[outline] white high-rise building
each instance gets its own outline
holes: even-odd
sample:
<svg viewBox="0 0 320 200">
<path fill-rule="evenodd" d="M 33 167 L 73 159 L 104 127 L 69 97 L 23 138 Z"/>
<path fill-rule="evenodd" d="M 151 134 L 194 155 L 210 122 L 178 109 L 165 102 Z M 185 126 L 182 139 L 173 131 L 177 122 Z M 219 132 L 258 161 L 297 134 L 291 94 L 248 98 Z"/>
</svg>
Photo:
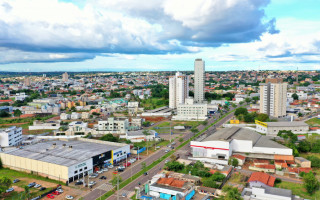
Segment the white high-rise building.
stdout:
<svg viewBox="0 0 320 200">
<path fill-rule="evenodd" d="M 287 92 L 287 83 L 283 83 L 281 79 L 266 79 L 266 83 L 260 84 L 260 113 L 264 113 L 269 115 L 269 116 L 277 118 L 286 116 L 286 112 Z"/>
<path fill-rule="evenodd" d="M 176 108 L 179 104 L 183 104 L 185 103 L 185 99 L 188 98 L 189 94 L 189 77 L 179 72 L 178 72 L 175 74 L 176 75 L 169 78 L 169 107 L 172 108 Z"/>
<path fill-rule="evenodd" d="M 197 103 L 201 103 L 203 102 L 205 97 L 204 96 L 205 78 L 205 62 L 201 59 L 196 59 L 194 63 L 194 102 Z"/>
<path fill-rule="evenodd" d="M 66 71 L 62 76 L 62 81 L 67 82 L 68 82 L 68 73 Z"/>
</svg>

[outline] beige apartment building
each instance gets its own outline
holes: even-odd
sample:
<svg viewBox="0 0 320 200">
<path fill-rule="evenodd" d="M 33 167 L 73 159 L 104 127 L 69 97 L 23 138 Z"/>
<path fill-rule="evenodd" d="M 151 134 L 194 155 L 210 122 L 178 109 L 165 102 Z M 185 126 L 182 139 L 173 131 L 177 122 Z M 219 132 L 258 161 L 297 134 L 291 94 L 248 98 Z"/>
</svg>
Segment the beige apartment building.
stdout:
<svg viewBox="0 0 320 200">
<path fill-rule="evenodd" d="M 282 79 L 276 79 L 278 78 L 268 79 L 270 78 L 266 79 L 266 83 L 260 84 L 260 113 L 264 113 L 270 115 L 268 116 L 278 118 L 282 117 L 286 117 L 286 112 L 287 90 L 287 83 L 283 83 Z"/>
</svg>

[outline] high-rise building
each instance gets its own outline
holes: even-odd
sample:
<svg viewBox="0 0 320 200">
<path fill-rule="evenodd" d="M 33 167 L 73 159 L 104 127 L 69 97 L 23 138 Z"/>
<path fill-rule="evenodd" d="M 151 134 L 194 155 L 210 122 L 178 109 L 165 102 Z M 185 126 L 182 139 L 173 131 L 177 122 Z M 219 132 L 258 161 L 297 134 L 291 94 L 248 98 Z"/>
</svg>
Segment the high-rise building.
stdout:
<svg viewBox="0 0 320 200">
<path fill-rule="evenodd" d="M 260 84 L 260 113 L 264 113 L 269 115 L 269 116 L 277 118 L 286 116 L 286 112 L 287 90 L 287 83 L 283 83 L 282 79 L 272 78 L 273 79 L 267 78 L 266 83 Z"/>
<path fill-rule="evenodd" d="M 68 82 L 68 73 L 66 71 L 62 76 L 62 81 L 67 82 Z"/>
<path fill-rule="evenodd" d="M 24 86 L 30 86 L 31 84 L 30 78 L 29 77 L 25 77 L 24 82 Z"/>
<path fill-rule="evenodd" d="M 201 59 L 196 59 L 194 63 L 194 102 L 197 103 L 202 103 L 204 100 L 204 96 L 205 78 L 205 62 Z"/>
<path fill-rule="evenodd" d="M 188 98 L 189 94 L 189 77 L 179 72 L 178 72 L 175 74 L 176 75 L 169 78 L 169 107 L 172 108 L 176 108 L 179 104 L 183 104 L 185 103 L 185 99 Z"/>
</svg>

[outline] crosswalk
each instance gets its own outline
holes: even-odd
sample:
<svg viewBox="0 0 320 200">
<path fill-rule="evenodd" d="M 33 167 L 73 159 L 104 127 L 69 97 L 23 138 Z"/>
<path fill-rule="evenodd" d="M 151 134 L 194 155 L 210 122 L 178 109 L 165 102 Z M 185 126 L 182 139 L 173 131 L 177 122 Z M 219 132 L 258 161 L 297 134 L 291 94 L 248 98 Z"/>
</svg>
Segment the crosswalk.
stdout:
<svg viewBox="0 0 320 200">
<path fill-rule="evenodd" d="M 110 184 L 107 184 L 105 183 L 96 188 L 99 189 L 106 191 L 106 192 L 112 190 L 113 188 L 114 187 Z"/>
</svg>

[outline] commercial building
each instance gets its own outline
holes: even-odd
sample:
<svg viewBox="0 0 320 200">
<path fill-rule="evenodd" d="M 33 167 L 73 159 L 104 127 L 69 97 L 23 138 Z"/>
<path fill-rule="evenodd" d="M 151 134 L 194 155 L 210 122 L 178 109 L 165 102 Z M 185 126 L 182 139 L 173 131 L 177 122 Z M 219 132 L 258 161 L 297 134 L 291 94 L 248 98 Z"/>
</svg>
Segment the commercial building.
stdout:
<svg viewBox="0 0 320 200">
<path fill-rule="evenodd" d="M 262 122 L 257 120 L 255 121 L 256 125 L 256 130 L 257 132 L 264 133 L 271 136 L 277 136 L 278 132 L 282 130 L 292 131 L 295 134 L 307 133 L 309 130 L 309 125 L 302 121 L 284 122 Z"/>
<path fill-rule="evenodd" d="M 156 174 L 152 179 L 150 185 L 148 184 L 150 191 L 148 191 L 151 196 L 162 199 L 168 199 L 166 200 L 173 199 L 173 200 L 182 199 L 189 200 L 194 196 L 195 192 L 195 188 L 193 183 L 178 179 L 179 178 L 167 177 L 164 175 L 166 174 Z"/>
<path fill-rule="evenodd" d="M 92 129 L 88 128 L 88 123 L 80 121 L 72 121 L 68 126 L 68 130 L 64 131 L 55 131 L 54 134 L 57 135 L 64 135 L 68 136 L 81 135 L 86 135 L 90 133 L 92 133 Z"/>
<path fill-rule="evenodd" d="M 182 104 L 184 103 L 186 98 L 188 98 L 189 94 L 189 77 L 179 72 L 178 72 L 175 74 L 176 75 L 169 78 L 169 108 L 175 108 L 178 106 L 176 105 Z"/>
<path fill-rule="evenodd" d="M 308 160 L 302 157 L 295 157 L 295 163 L 298 164 L 303 168 L 311 168 L 311 161 Z"/>
<path fill-rule="evenodd" d="M 291 190 L 284 189 L 271 187 L 253 187 L 251 188 L 244 188 L 244 189 L 241 196 L 242 196 L 244 200 L 289 200 L 298 200 L 302 199 L 293 195 Z"/>
<path fill-rule="evenodd" d="M 292 149 L 291 149 L 271 140 L 267 137 L 260 134 L 252 130 L 245 128 L 234 127 L 230 128 L 225 128 L 220 130 L 209 136 L 201 141 L 191 141 L 191 145 L 193 157 L 189 159 L 205 161 L 210 163 L 214 163 L 227 164 L 229 158 L 233 153 L 240 154 L 246 154 L 251 157 L 259 156 L 264 155 L 268 155 L 273 158 L 273 154 L 282 155 L 292 155 Z"/>
<path fill-rule="evenodd" d="M 98 123 L 97 134 L 105 134 L 109 133 L 114 134 L 124 134 L 128 131 L 129 127 L 129 122 L 128 118 L 116 118 L 110 117 L 112 118 L 109 118 L 105 121 L 99 121 Z"/>
<path fill-rule="evenodd" d="M 65 72 L 62 76 L 62 81 L 64 82 L 68 82 L 68 79 L 69 77 L 67 72 Z"/>
<path fill-rule="evenodd" d="M 196 59 L 194 63 L 194 99 L 195 103 L 203 103 L 203 102 L 205 99 L 204 93 L 205 81 L 205 62 L 201 59 Z"/>
<path fill-rule="evenodd" d="M 31 85 L 31 81 L 29 77 L 25 77 L 24 80 L 24 86 L 28 86 L 27 87 Z"/>
<path fill-rule="evenodd" d="M 287 92 L 287 83 L 283 83 L 281 79 L 266 79 L 266 83 L 264 83 L 260 84 L 260 113 L 264 113 L 269 115 L 269 116 L 277 118 L 286 116 L 286 112 Z"/>
<path fill-rule="evenodd" d="M 34 121 L 32 126 L 29 126 L 29 130 L 56 130 L 60 128 L 60 121 L 52 121 L 44 122 L 37 120 Z"/>
<path fill-rule="evenodd" d="M 20 127 L 12 126 L 12 127 L 0 129 L 0 147 L 6 147 L 20 145 L 22 141 L 22 128 Z"/>
<path fill-rule="evenodd" d="M 132 142 L 139 142 L 148 140 L 149 141 L 155 140 L 160 137 L 158 137 L 158 133 L 154 130 L 149 130 L 149 135 L 145 135 L 143 132 L 143 130 L 139 130 L 135 131 L 129 131 L 124 135 L 120 135 L 120 138 L 123 138 L 131 141 Z"/>
<path fill-rule="evenodd" d="M 81 138 L 70 140 L 58 140 L 48 141 L 26 146 L 20 149 L 13 149 L 2 152 L 0 152 L 0 157 L 4 166 L 16 170 L 36 174 L 53 179 L 63 181 L 67 183 L 71 182 L 93 172 L 100 167 L 112 163 L 117 162 L 126 158 L 127 154 L 130 155 L 130 146 L 126 144 Z"/>
<path fill-rule="evenodd" d="M 204 103 L 195 103 L 193 98 L 189 98 L 185 100 L 185 104 L 179 104 L 177 108 L 177 115 L 172 117 L 172 120 L 194 121 L 203 121 L 207 119 L 207 115 L 208 105 Z"/>
</svg>

